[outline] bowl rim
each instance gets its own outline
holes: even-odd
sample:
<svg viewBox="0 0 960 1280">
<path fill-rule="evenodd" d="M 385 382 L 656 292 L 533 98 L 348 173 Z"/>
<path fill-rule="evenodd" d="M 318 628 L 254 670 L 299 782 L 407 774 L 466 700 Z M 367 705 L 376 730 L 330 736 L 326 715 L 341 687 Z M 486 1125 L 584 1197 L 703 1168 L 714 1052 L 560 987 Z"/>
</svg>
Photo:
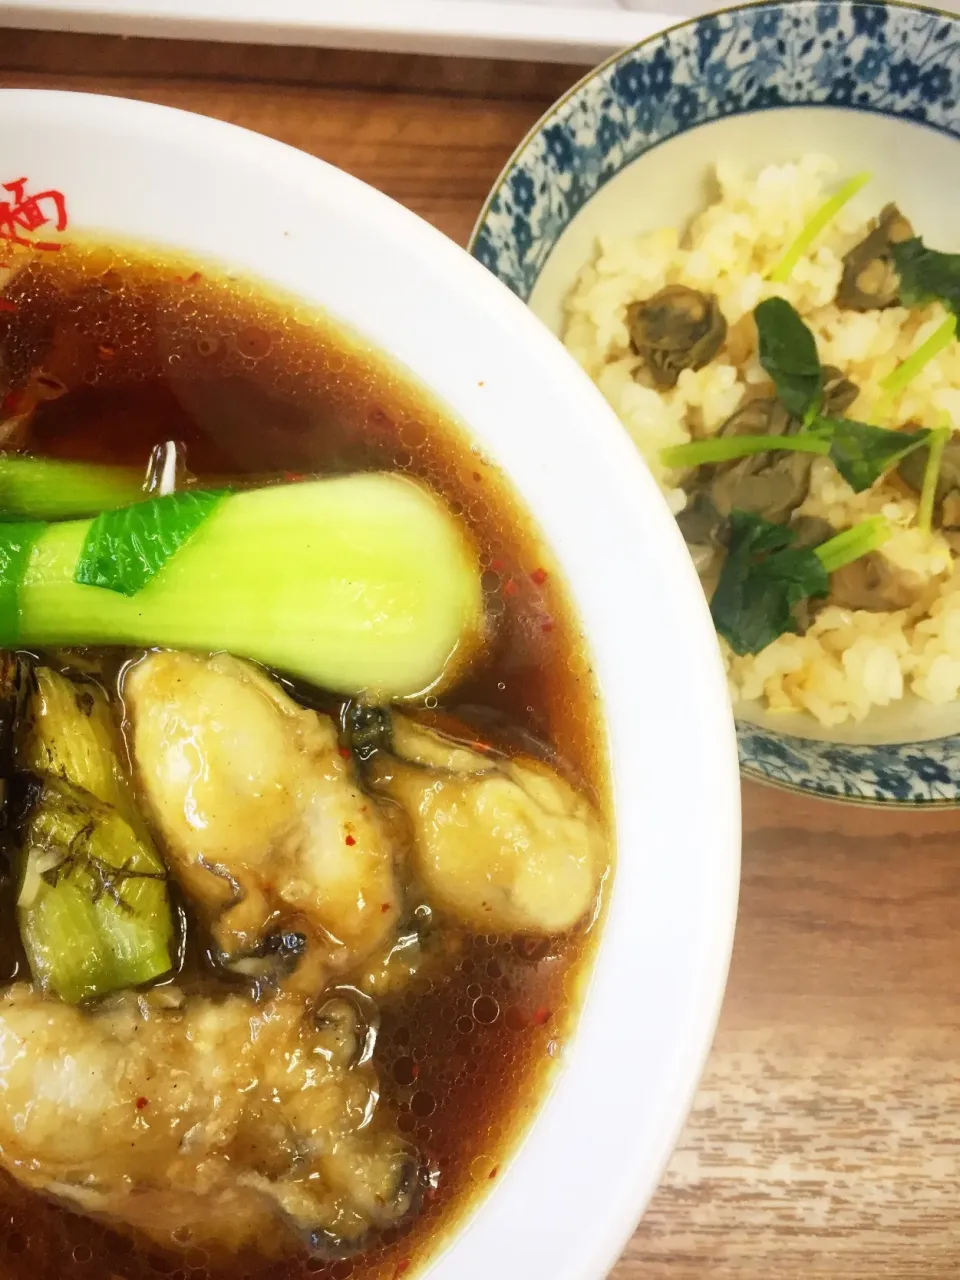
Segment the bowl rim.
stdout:
<svg viewBox="0 0 960 1280">
<path fill-rule="evenodd" d="M 886 808 L 947 809 L 960 807 L 960 733 L 922 738 L 904 737 L 893 742 L 845 745 L 811 735 L 795 735 L 785 726 L 782 731 L 737 717 L 737 731 L 741 776 L 784 790 L 831 801 Z M 820 0 L 743 0 L 676 22 L 614 53 L 583 75 L 541 114 L 512 152 L 493 183 L 476 218 L 467 243 L 468 251 L 483 262 L 478 246 L 496 201 L 532 146 L 553 122 L 565 117 L 565 108 L 594 86 L 613 67 L 664 46 L 671 38 L 725 18 L 740 22 L 765 11 L 817 10 Z M 839 12 L 871 8 L 935 18 L 960 33 L 960 13 L 912 0 L 822 0 L 824 6 Z M 559 237 L 612 176 L 649 153 L 704 125 L 699 120 L 651 144 L 629 159 L 595 187 L 562 226 Z M 730 113 L 730 118 L 766 110 L 790 110 L 805 106 L 828 108 L 829 104 L 788 101 L 773 107 L 747 106 Z M 960 140 L 960 125 L 950 130 L 929 120 L 913 120 L 916 125 Z M 877 114 L 891 114 L 871 105 L 850 108 Z M 485 263 L 495 275 L 496 266 Z"/>
<path fill-rule="evenodd" d="M 703 14 L 686 17 L 647 35 L 635 43 L 614 52 L 588 70 L 569 88 L 549 105 L 523 136 L 501 168 L 484 200 L 466 241 L 466 252 L 473 254 L 476 243 L 490 212 L 490 208 L 522 154 L 560 109 L 609 68 L 627 57 L 660 43 L 672 33 L 695 28 L 705 19 L 712 19 L 776 9 L 784 10 L 819 2 L 822 0 L 739 0 L 741 2 L 712 9 Z M 914 0 L 823 0 L 839 8 L 857 4 L 936 15 L 954 25 L 960 25 L 960 14 Z"/>
</svg>

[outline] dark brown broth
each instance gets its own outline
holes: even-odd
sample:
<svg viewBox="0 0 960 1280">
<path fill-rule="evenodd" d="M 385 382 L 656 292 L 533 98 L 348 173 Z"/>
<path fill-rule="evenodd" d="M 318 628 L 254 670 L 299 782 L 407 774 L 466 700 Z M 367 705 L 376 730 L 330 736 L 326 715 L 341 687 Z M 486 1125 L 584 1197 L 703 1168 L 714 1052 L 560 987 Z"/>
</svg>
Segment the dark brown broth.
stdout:
<svg viewBox="0 0 960 1280">
<path fill-rule="evenodd" d="M 190 469 L 197 474 L 325 473 L 398 468 L 423 477 L 463 516 L 481 548 L 489 608 L 497 625 L 486 662 L 441 705 L 507 749 L 535 742 L 555 748 L 557 761 L 606 808 L 606 783 L 595 688 L 574 616 L 552 566 L 504 481 L 428 396 L 382 358 L 294 302 L 181 263 L 150 261 L 134 253 L 74 247 L 33 262 L 4 292 L 19 309 L 0 312 L 0 374 L 6 414 L 17 407 L 18 393 L 37 369 L 66 388 L 65 394 L 40 406 L 30 426 L 29 450 L 67 458 L 144 463 L 153 446 L 171 438 L 185 442 Z M 5 1181 L 0 1187 L 0 1275 L 13 1280 L 82 1277 L 135 1280 L 151 1277 L 284 1280 L 310 1275 L 332 1280 L 394 1280 L 436 1247 L 470 1200 L 490 1186 L 543 1088 L 542 1076 L 569 1026 L 590 947 L 583 928 L 572 937 L 537 946 L 512 938 L 472 938 L 439 982 L 416 979 L 401 997 L 384 999 L 376 1057 L 386 1100 L 440 1178 L 417 1216 L 352 1259 L 330 1264 L 301 1254 L 276 1263 L 244 1255 L 221 1264 L 197 1251 L 165 1250 L 106 1229 Z M 24 974 L 8 888 L 0 899 L 0 981 Z M 202 981 L 201 948 L 189 946 L 187 981 Z"/>
</svg>

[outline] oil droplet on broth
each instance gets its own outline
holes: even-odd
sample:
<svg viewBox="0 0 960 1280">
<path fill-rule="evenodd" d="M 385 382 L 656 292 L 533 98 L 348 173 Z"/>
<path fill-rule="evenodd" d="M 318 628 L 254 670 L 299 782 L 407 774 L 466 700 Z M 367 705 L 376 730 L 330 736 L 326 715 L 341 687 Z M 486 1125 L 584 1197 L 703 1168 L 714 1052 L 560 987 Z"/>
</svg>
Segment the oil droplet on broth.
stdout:
<svg viewBox="0 0 960 1280">
<path fill-rule="evenodd" d="M 489 1181 L 497 1174 L 499 1162 L 498 1157 L 485 1153 L 475 1157 L 470 1164 L 470 1177 L 476 1183 L 481 1183 Z"/>
</svg>

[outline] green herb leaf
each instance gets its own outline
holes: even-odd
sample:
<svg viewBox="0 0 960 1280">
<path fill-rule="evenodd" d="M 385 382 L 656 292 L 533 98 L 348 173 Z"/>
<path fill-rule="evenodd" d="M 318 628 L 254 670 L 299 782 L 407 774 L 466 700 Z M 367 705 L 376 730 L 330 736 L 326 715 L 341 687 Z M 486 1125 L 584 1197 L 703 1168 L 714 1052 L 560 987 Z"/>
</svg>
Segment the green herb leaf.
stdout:
<svg viewBox="0 0 960 1280">
<path fill-rule="evenodd" d="M 224 490 L 176 492 L 114 511 L 103 512 L 93 521 L 84 541 L 73 577 L 76 583 L 104 588 L 127 596 L 134 595 L 143 588 L 209 516 L 226 495 Z"/>
<path fill-rule="evenodd" d="M 4 647 L 17 643 L 19 636 L 19 593 L 29 554 L 34 544 L 48 526 L 42 522 L 19 522 L 10 524 L 0 524 L 0 646 Z"/>
<path fill-rule="evenodd" d="M 793 610 L 803 599 L 825 597 L 829 588 L 828 572 L 813 549 L 792 546 L 796 536 L 789 528 L 774 524 L 756 515 L 735 511 L 730 516 L 730 545 L 711 602 L 711 613 L 716 628 L 737 654 L 757 653 L 785 632 L 798 630 Z"/>
<path fill-rule="evenodd" d="M 929 429 L 891 430 L 845 418 L 819 418 L 813 428 L 813 434 L 830 442 L 829 455 L 837 469 L 856 493 L 871 488 L 884 473 L 926 442 L 930 434 Z"/>
<path fill-rule="evenodd" d="M 781 298 L 771 298 L 762 302 L 755 308 L 754 317 L 757 325 L 760 363 L 775 384 L 777 396 L 786 409 L 795 417 L 805 421 L 819 409 L 822 394 L 823 374 L 813 335 L 793 306 Z"/>
<path fill-rule="evenodd" d="M 938 300 L 960 319 L 960 254 L 945 253 L 927 248 L 918 236 L 892 246 L 892 256 L 900 278 L 899 299 L 904 306 L 917 306 Z"/>
<path fill-rule="evenodd" d="M 812 422 L 808 431 L 792 436 L 724 436 L 666 448 L 659 453 L 664 466 L 679 469 L 729 461 L 766 452 L 801 452 L 829 456 L 838 470 L 857 493 L 870 488 L 884 473 L 925 442 L 929 434 L 927 429 L 891 430 L 845 418 L 818 418 Z"/>
<path fill-rule="evenodd" d="M 730 546 L 710 606 L 716 629 L 738 654 L 757 653 L 784 633 L 797 631 L 796 608 L 803 600 L 822 598 L 828 594 L 830 574 L 879 547 L 890 534 L 890 526 L 882 517 L 871 517 L 829 539 L 816 548 L 796 547 L 794 531 L 753 514 L 735 510 L 730 516 Z"/>
</svg>

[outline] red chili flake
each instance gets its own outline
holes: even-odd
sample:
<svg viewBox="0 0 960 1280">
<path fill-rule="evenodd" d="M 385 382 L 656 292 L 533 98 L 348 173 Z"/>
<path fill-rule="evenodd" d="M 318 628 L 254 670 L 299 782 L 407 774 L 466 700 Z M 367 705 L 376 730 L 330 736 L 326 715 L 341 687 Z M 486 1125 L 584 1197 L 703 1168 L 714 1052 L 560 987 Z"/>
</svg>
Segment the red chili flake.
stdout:
<svg viewBox="0 0 960 1280">
<path fill-rule="evenodd" d="M 396 1266 L 394 1273 L 394 1280 L 396 1280 L 408 1270 L 411 1264 L 409 1259 L 402 1259 Z"/>
<path fill-rule="evenodd" d="M 541 623 L 541 632 L 548 633 L 553 630 L 555 625 L 553 620 L 549 618 L 545 618 Z"/>
<path fill-rule="evenodd" d="M 19 305 L 5 298 L 0 298 L 0 311 L 7 312 L 15 312 L 19 310 Z"/>
<path fill-rule="evenodd" d="M 517 594 L 518 588 L 514 580 L 511 578 L 505 582 L 503 589 L 504 594 L 508 596 L 513 596 Z"/>
<path fill-rule="evenodd" d="M 545 1007 L 539 1007 L 533 1014 L 532 1019 L 533 1023 L 538 1026 L 544 1025 L 551 1017 L 551 1011 Z"/>
<path fill-rule="evenodd" d="M 388 902 L 382 904 L 381 908 L 381 912 L 385 913 L 389 912 L 391 908 L 391 904 Z"/>
<path fill-rule="evenodd" d="M 493 1180 L 497 1175 L 499 1170 L 499 1166 L 494 1166 L 488 1176 L 488 1180 Z"/>
<path fill-rule="evenodd" d="M 304 480 L 304 475 L 301 473 L 293 471 L 287 471 L 283 472 L 284 478 L 287 482 L 298 482 Z"/>
<path fill-rule="evenodd" d="M 108 360 L 113 358 L 116 353 L 114 348 L 110 346 L 101 344 L 97 349 L 98 355 L 101 359 Z"/>
<path fill-rule="evenodd" d="M 504 567 L 504 562 L 498 558 L 493 558 L 490 563 L 490 569 L 494 572 L 500 572 Z"/>
<path fill-rule="evenodd" d="M 355 845 L 356 841 L 354 835 L 348 834 L 345 839 L 346 845 L 351 846 Z"/>
<path fill-rule="evenodd" d="M 187 278 L 186 283 L 191 284 L 195 283 L 201 279 L 201 272 L 197 270 L 193 272 Z"/>
<path fill-rule="evenodd" d="M 411 1068 L 411 1073 L 412 1079 L 416 1080 L 419 1076 L 420 1072 L 419 1064 L 414 1063 Z"/>
<path fill-rule="evenodd" d="M 0 405 L 0 411 L 4 414 L 12 414 L 16 412 L 21 403 L 23 395 L 22 391 L 16 390 L 7 393 Z"/>
<path fill-rule="evenodd" d="M 548 577 L 547 571 L 541 567 L 538 567 L 529 575 L 532 582 L 536 585 L 540 586 L 544 584 Z"/>
<path fill-rule="evenodd" d="M 352 754 L 349 748 L 341 745 L 338 749 L 340 756 L 345 759 L 350 759 Z"/>
<path fill-rule="evenodd" d="M 136 1106 L 137 1110 L 142 1110 L 149 1105 L 149 1099 L 144 1096 L 139 1096 L 136 1101 Z"/>
</svg>

